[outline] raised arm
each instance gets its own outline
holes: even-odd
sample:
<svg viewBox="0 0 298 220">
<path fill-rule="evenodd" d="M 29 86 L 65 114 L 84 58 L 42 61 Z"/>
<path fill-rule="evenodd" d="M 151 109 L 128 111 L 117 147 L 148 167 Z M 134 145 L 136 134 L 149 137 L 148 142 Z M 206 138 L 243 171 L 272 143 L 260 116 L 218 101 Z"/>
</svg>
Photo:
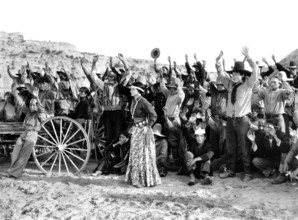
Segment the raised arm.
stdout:
<svg viewBox="0 0 298 220">
<path fill-rule="evenodd" d="M 8 75 L 12 78 L 14 82 L 17 81 L 17 77 L 16 77 L 12 75 L 10 70 L 10 66 L 8 65 L 7 67 L 7 71 Z"/>
<path fill-rule="evenodd" d="M 249 53 L 249 48 L 247 47 L 243 47 L 242 52 L 242 53 L 246 59 L 250 66 L 252 70 L 252 73 L 248 80 L 250 86 L 253 87 L 253 86 L 258 79 L 260 71 L 259 68 L 255 62 L 251 57 Z"/>
</svg>

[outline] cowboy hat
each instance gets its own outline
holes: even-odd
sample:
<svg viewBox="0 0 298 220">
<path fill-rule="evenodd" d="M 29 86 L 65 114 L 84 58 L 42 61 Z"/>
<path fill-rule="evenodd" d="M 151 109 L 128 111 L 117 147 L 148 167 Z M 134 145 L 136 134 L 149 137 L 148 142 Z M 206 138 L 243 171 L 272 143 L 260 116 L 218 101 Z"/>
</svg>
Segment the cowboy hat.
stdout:
<svg viewBox="0 0 298 220">
<path fill-rule="evenodd" d="M 44 82 L 47 83 L 51 83 L 51 80 L 49 76 L 43 76 L 38 79 L 38 83 Z"/>
<path fill-rule="evenodd" d="M 60 79 L 64 79 L 65 78 L 68 82 L 69 79 L 67 75 L 64 71 L 60 70 L 56 71 L 56 72 L 60 78 Z"/>
<path fill-rule="evenodd" d="M 142 92 L 146 91 L 145 90 L 145 85 L 143 83 L 139 82 L 136 82 L 134 83 L 129 87 L 132 88 L 136 89 Z"/>
<path fill-rule="evenodd" d="M 244 63 L 240 61 L 236 61 L 234 64 L 233 70 L 227 71 L 225 72 L 232 74 L 233 72 L 237 72 L 241 74 L 240 75 L 250 76 L 251 74 L 251 72 L 247 70 L 245 70 L 244 65 Z"/>
<path fill-rule="evenodd" d="M 157 59 L 160 55 L 160 49 L 158 48 L 154 48 L 151 52 L 151 56 L 153 59 Z"/>
<path fill-rule="evenodd" d="M 155 136 L 156 135 L 160 137 L 165 137 L 161 132 L 162 128 L 161 124 L 158 124 L 158 123 L 154 125 L 152 129 Z"/>
<path fill-rule="evenodd" d="M 290 61 L 288 68 L 291 69 L 296 69 L 297 67 L 296 62 L 294 61 Z"/>
</svg>

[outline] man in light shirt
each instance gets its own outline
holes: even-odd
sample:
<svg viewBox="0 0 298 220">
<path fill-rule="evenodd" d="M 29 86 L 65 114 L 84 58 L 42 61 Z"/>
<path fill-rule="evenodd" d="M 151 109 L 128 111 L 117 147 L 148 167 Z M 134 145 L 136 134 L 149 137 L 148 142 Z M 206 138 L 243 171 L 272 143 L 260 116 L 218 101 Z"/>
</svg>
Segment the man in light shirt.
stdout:
<svg viewBox="0 0 298 220">
<path fill-rule="evenodd" d="M 237 156 L 239 150 L 242 154 L 242 158 L 244 169 L 244 181 L 248 181 L 252 179 L 251 172 L 251 157 L 250 152 L 251 148 L 251 144 L 246 136 L 250 128 L 250 122 L 247 116 L 251 111 L 251 103 L 252 89 L 258 78 L 259 74 L 259 69 L 255 62 L 250 57 L 248 48 L 244 47 L 242 52 L 252 69 L 252 72 L 245 70 L 243 62 L 235 62 L 234 67 L 232 71 L 223 71 L 223 70 L 219 61 L 223 54 L 222 50 L 216 61 L 216 65 L 218 76 L 223 83 L 225 88 L 228 90 L 228 99 L 226 113 L 227 117 L 226 136 L 226 143 L 228 156 L 227 167 L 227 171 L 220 174 L 221 179 L 235 176 Z"/>
</svg>

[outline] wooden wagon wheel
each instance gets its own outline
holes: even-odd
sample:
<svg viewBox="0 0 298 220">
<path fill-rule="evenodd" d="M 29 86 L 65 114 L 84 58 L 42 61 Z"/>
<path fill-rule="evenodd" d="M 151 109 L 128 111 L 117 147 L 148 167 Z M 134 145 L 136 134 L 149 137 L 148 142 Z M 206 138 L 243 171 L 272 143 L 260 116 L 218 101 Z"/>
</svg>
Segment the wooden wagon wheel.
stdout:
<svg viewBox="0 0 298 220">
<path fill-rule="evenodd" d="M 47 174 L 50 174 L 57 170 L 59 177 L 62 172 L 67 172 L 69 176 L 71 173 L 78 174 L 84 169 L 88 162 L 90 155 L 91 148 L 90 141 L 88 135 L 83 127 L 76 121 L 70 118 L 62 116 L 58 116 L 49 119 L 44 122 L 40 131 L 38 135 L 38 139 L 33 152 L 33 156 L 36 163 L 40 170 Z"/>
</svg>

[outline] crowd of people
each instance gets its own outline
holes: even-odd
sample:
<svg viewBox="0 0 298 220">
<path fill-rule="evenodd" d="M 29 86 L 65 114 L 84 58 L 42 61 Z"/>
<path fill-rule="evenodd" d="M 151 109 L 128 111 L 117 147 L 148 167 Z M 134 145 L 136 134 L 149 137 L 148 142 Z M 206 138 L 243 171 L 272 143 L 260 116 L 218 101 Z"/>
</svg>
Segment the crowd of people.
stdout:
<svg viewBox="0 0 298 220">
<path fill-rule="evenodd" d="M 62 68 L 55 75 L 49 66 L 45 65 L 43 73 L 32 71 L 29 64 L 22 67 L 17 75 L 12 74 L 8 66 L 8 73 L 13 80 L 12 91 L 5 96 L 4 100 L 13 100 L 16 107 L 16 120 L 24 121 L 25 131 L 17 141 L 11 156 L 11 166 L 8 172 L 11 177 L 20 177 L 37 140 L 37 134 L 43 121 L 56 115 L 67 115 L 82 124 L 92 117 L 101 121 L 105 129 L 106 144 L 104 153 L 93 175 L 114 173 L 125 174 L 125 181 L 136 187 L 161 185 L 161 177 L 165 177 L 168 171 L 176 171 L 178 175 L 189 175 L 188 185 L 195 185 L 200 178 L 202 184 L 212 184 L 213 171 L 219 171 L 219 178 L 233 178 L 237 172 L 244 172 L 243 181 L 251 181 L 254 172 L 259 171 L 267 178 L 272 178 L 272 184 L 280 184 L 289 180 L 294 181 L 298 180 L 298 148 L 296 128 L 298 122 L 296 90 L 298 86 L 297 67 L 293 60 L 286 67 L 279 63 L 272 57 L 274 64 L 270 66 L 265 58 L 258 62 L 251 58 L 248 48 L 244 47 L 241 52 L 245 58 L 241 61 L 235 61 L 231 70 L 226 70 L 222 50 L 215 60 L 217 75 L 214 80 L 207 71 L 205 61 L 198 61 L 195 54 L 195 63 L 191 65 L 186 54 L 184 71 L 168 58 L 169 65 L 160 67 L 157 63 L 159 50 L 153 52 L 154 66 L 151 73 L 134 74 L 122 53 L 117 56 L 124 68 L 116 69 L 112 56 L 104 74 L 97 71 L 98 56 L 94 56 L 90 67 L 87 60 L 81 58 L 81 66 L 90 84 L 89 87 L 78 87 L 72 75 Z M 251 66 L 251 72 L 245 69 L 246 62 Z"/>
</svg>

